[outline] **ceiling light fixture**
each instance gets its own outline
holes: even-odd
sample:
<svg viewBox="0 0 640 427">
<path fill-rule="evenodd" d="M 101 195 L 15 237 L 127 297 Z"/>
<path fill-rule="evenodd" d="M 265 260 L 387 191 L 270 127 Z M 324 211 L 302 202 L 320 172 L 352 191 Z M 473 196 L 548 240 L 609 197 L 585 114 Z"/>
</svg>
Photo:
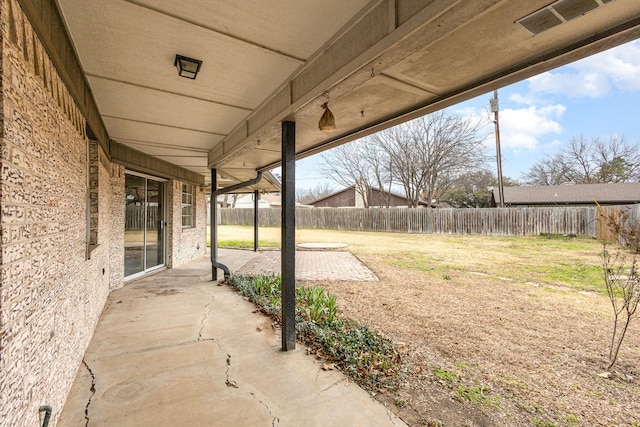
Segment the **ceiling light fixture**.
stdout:
<svg viewBox="0 0 640 427">
<path fill-rule="evenodd" d="M 202 61 L 194 59 L 180 55 L 176 55 L 175 59 L 174 64 L 178 70 L 179 76 L 191 79 L 195 79 L 201 67 Z"/>
</svg>

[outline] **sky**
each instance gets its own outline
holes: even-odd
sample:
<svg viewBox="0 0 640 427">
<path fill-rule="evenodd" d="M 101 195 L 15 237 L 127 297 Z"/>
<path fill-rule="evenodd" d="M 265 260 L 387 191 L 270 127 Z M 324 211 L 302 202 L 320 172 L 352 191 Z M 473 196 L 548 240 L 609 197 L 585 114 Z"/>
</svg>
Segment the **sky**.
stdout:
<svg viewBox="0 0 640 427">
<path fill-rule="evenodd" d="M 613 136 L 624 136 L 629 144 L 640 145 L 640 39 L 503 88 L 499 90 L 500 109 L 499 114 L 503 175 L 518 180 L 538 161 L 561 150 L 574 137 L 583 136 L 588 140 Z M 495 157 L 494 125 L 489 121 L 489 100 L 494 93 L 488 93 L 448 108 L 453 112 L 485 121 L 487 154 Z M 321 157 L 317 155 L 296 162 L 296 187 L 302 189 L 312 188 L 321 182 L 329 182 L 336 190 L 340 188 L 338 184 L 328 181 L 320 169 Z M 487 164 L 496 173 L 495 160 Z"/>
</svg>

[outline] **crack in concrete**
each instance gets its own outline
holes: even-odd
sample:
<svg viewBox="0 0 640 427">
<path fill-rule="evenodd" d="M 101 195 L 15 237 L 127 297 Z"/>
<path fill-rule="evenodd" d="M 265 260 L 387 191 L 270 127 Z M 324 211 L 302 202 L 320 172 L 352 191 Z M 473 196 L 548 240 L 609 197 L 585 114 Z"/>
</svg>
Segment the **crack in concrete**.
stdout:
<svg viewBox="0 0 640 427">
<path fill-rule="evenodd" d="M 387 412 L 387 416 L 388 416 L 393 425 L 396 425 L 395 420 L 393 419 L 391 411 L 388 409 L 385 411 Z"/>
<path fill-rule="evenodd" d="M 203 315 L 201 319 L 201 324 L 200 329 L 198 335 L 197 341 L 212 340 L 210 339 L 204 339 L 202 336 L 206 321 L 211 314 L 213 310 L 212 304 L 215 298 L 216 297 L 212 296 L 210 301 L 204 306 L 207 310 Z"/>
<path fill-rule="evenodd" d="M 325 393 L 334 387 L 338 385 L 344 381 L 345 380 L 341 379 L 339 380 L 334 382 L 328 386 L 323 389 L 322 389 L 320 393 Z"/>
<path fill-rule="evenodd" d="M 89 407 L 91 403 L 92 399 L 95 394 L 96 390 L 96 381 L 94 373 L 84 359 L 81 361 L 89 373 L 91 377 L 92 381 L 90 388 L 91 394 L 89 398 L 85 407 L 85 418 L 86 422 L 85 427 L 89 426 L 90 417 L 89 419 Z"/>
<path fill-rule="evenodd" d="M 231 364 L 231 356 L 228 352 L 227 354 L 226 365 L 227 365 L 226 372 L 226 378 L 225 383 L 228 387 L 239 388 L 237 382 L 229 379 L 229 372 Z M 219 343 L 218 342 L 218 346 L 222 349 Z"/>
<path fill-rule="evenodd" d="M 215 338 L 199 338 L 198 341 L 202 342 L 206 341 L 210 341 L 215 343 L 221 351 L 223 351 L 226 355 L 226 366 L 225 377 L 226 375 L 225 384 L 227 387 L 240 388 L 237 382 L 229 378 L 229 373 L 231 366 L 231 354 L 225 351 L 219 341 Z"/>
<path fill-rule="evenodd" d="M 278 427 L 279 425 L 279 417 L 275 416 L 275 415 L 268 404 L 260 399 L 252 392 L 250 392 L 250 395 L 262 405 L 266 408 L 269 413 L 273 418 L 272 421 L 272 427 Z"/>
</svg>

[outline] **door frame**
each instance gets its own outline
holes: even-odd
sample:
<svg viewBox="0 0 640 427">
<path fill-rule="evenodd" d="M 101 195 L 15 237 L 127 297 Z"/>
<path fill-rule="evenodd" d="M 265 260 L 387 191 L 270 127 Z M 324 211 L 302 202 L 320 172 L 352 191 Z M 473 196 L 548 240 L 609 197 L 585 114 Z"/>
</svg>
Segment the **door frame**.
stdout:
<svg viewBox="0 0 640 427">
<path fill-rule="evenodd" d="M 167 264 L 167 232 L 168 194 L 168 184 L 169 180 L 155 176 L 127 169 L 125 169 L 125 184 L 126 182 L 126 175 L 132 175 L 145 179 L 145 197 L 144 208 L 145 208 L 143 229 L 144 233 L 143 244 L 144 244 L 143 251 L 143 270 L 124 277 L 124 283 L 144 276 L 154 271 L 166 268 Z M 163 262 L 150 268 L 146 268 L 147 260 L 146 261 L 147 253 L 146 247 L 147 237 L 147 203 L 148 180 L 151 180 L 162 183 L 162 198 L 164 202 L 162 208 L 162 256 Z M 123 247 L 123 258 L 127 249 Z M 126 201 L 122 200 L 126 205 Z M 126 216 L 126 208 L 125 213 Z"/>
</svg>

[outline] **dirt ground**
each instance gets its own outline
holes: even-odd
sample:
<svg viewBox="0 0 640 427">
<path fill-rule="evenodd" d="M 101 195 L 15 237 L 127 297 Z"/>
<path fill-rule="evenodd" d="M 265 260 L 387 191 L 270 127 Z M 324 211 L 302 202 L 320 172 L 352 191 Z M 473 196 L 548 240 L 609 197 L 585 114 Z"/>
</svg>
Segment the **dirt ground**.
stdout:
<svg viewBox="0 0 640 427">
<path fill-rule="evenodd" d="M 612 308 L 602 286 L 600 263 L 601 244 L 595 240 L 555 237 L 510 238 L 486 236 L 418 235 L 298 230 L 297 242 L 342 242 L 379 276 L 380 282 L 357 282 L 339 281 L 319 283 L 338 296 L 338 307 L 347 315 L 382 332 L 393 341 L 401 352 L 405 372 L 403 384 L 398 390 L 384 390 L 375 395 L 412 426 L 640 426 L 640 322 L 631 325 L 610 379 L 600 376 L 605 370 L 612 324 Z M 251 230 L 226 226 L 221 228 L 221 241 L 227 233 L 236 237 Z M 261 230 L 261 239 L 277 240 L 279 229 Z"/>
</svg>

